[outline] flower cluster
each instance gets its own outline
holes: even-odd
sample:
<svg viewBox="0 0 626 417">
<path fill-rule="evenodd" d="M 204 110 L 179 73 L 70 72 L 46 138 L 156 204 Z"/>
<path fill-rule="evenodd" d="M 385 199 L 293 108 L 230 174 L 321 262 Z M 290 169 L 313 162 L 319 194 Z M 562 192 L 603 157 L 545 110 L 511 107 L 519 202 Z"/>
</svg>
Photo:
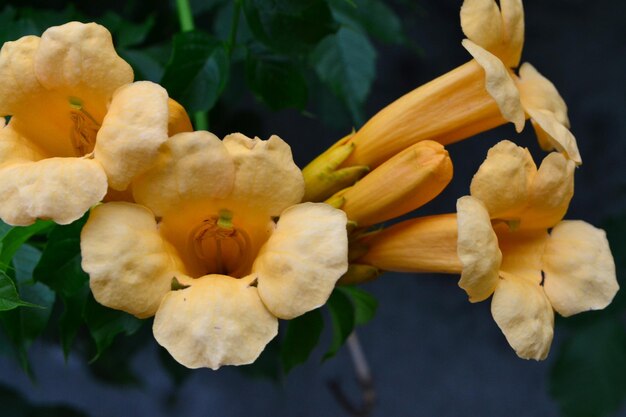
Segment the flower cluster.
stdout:
<svg viewBox="0 0 626 417">
<path fill-rule="evenodd" d="M 372 117 L 363 127 L 340 140 L 301 171 L 294 163 L 289 146 L 276 135 L 266 141 L 234 133 L 221 140 L 207 131 L 194 131 L 185 110 L 157 84 L 133 80 L 132 68 L 115 53 L 109 32 L 100 25 L 73 22 L 46 30 L 41 37 L 29 36 L 5 44 L 0 52 L 0 219 L 14 225 L 29 225 L 39 218 L 67 225 L 90 212 L 81 235 L 82 268 L 89 274 L 91 291 L 99 303 L 143 318 L 154 317 L 153 336 L 180 364 L 193 368 L 252 363 L 278 332 L 278 319 L 292 319 L 325 304 L 336 284 L 360 283 L 375 278 L 383 271 L 437 272 L 461 274 L 459 285 L 474 303 L 492 297 L 492 315 L 519 357 L 541 359 L 547 356 L 553 335 L 554 310 L 564 316 L 608 306 L 618 289 L 613 259 L 604 232 L 584 222 L 563 220 L 573 194 L 574 169 L 583 162 L 570 129 L 566 106 L 553 84 L 527 63 L 519 66 L 524 38 L 522 0 L 465 0 L 461 8 L 462 44 L 474 59 L 405 95 Z M 471 182 L 470 195 L 458 199 L 457 212 L 405 220 L 385 229 L 372 227 L 416 210 L 439 195 L 452 179 L 453 165 L 445 146 L 510 121 L 519 133 L 529 118 L 542 148 L 550 152 L 538 169 L 528 151 L 507 140 L 494 145 Z"/>
</svg>

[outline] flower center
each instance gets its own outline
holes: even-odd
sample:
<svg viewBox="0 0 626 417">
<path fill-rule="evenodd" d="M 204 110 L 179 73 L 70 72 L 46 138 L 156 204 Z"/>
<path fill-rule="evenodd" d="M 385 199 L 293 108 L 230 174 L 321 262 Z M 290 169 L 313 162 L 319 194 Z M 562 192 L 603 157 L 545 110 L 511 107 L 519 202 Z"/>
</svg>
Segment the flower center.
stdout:
<svg viewBox="0 0 626 417">
<path fill-rule="evenodd" d="M 251 240 L 245 231 L 234 226 L 232 222 L 232 213 L 227 210 L 221 210 L 218 216 L 212 216 L 206 219 L 192 230 L 189 237 L 189 247 L 206 268 L 206 274 L 219 274 L 240 277 L 244 276 L 251 265 L 252 261 Z"/>
<path fill-rule="evenodd" d="M 73 97 L 69 99 L 71 109 L 70 114 L 70 118 L 72 122 L 72 128 L 70 134 L 71 141 L 76 155 L 80 157 L 90 153 L 94 150 L 97 132 L 101 126 L 89 112 L 84 108 L 81 100 Z"/>
</svg>

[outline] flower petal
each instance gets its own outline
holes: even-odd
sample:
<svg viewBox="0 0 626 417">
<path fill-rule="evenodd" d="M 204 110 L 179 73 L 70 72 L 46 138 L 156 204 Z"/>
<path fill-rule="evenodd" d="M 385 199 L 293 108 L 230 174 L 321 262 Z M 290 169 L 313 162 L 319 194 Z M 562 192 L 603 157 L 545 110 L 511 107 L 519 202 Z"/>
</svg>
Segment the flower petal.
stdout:
<svg viewBox="0 0 626 417">
<path fill-rule="evenodd" d="M 611 302 L 619 288 L 616 278 L 615 264 L 604 231 L 582 221 L 563 221 L 553 228 L 544 254 L 545 291 L 555 310 L 565 317 L 584 311 L 603 309 Z"/>
<path fill-rule="evenodd" d="M 546 150 L 555 149 L 562 153 L 578 165 L 582 164 L 582 160 L 578 149 L 576 140 L 572 133 L 562 124 L 559 122 L 553 113 L 546 111 L 527 108 L 526 110 L 533 122 L 533 126 L 541 144 L 543 144 L 542 148 Z"/>
<path fill-rule="evenodd" d="M 92 206 L 99 202 L 105 196 L 107 189 L 106 177 L 100 164 L 94 160 L 74 158 L 50 158 L 34 162 L 28 162 L 16 164 L 10 164 L 0 169 L 0 216 L 5 222 L 15 225 L 26 225 L 31 224 L 38 218 L 50 219 L 60 224 L 68 224 L 78 219 Z"/>
<path fill-rule="evenodd" d="M 163 296 L 170 290 L 172 279 L 180 276 L 182 267 L 180 261 L 171 246 L 160 236 L 154 216 L 149 210 L 140 205 L 123 202 L 113 202 L 97 206 L 91 211 L 89 219 L 82 231 L 81 238 L 82 268 L 90 275 L 90 286 L 96 300 L 107 307 L 122 310 L 141 318 L 150 317 L 155 313 Z"/>
<path fill-rule="evenodd" d="M 134 199 L 154 211 L 156 215 L 161 216 L 186 201 L 200 201 L 210 199 L 226 198 L 232 192 L 235 175 L 235 168 L 232 159 L 223 143 L 212 133 L 204 131 L 197 131 L 192 133 L 181 133 L 170 138 L 162 149 L 157 161 L 152 168 L 138 178 L 133 185 Z"/>
<path fill-rule="evenodd" d="M 116 91 L 107 114 L 97 135 L 97 139 L 94 151 L 97 159 L 103 166 L 108 176 L 109 186 L 117 190 L 124 190 L 136 176 L 149 168 L 157 159 L 159 146 L 168 139 L 168 98 L 166 90 L 156 84 L 147 81 L 143 81 L 123 86 Z"/>
<path fill-rule="evenodd" d="M 169 97 L 168 104 L 169 115 L 168 120 L 168 136 L 173 136 L 176 134 L 186 132 L 193 132 L 193 127 L 190 120 L 188 115 L 183 106 L 174 100 Z"/>
<path fill-rule="evenodd" d="M 486 207 L 491 218 L 506 219 L 513 219 L 518 218 L 528 199 L 529 189 L 537 171 L 536 167 L 528 150 L 506 140 L 498 143 L 489 150 L 486 158 L 473 178 L 470 187 L 471 195 L 481 200 Z"/>
<path fill-rule="evenodd" d="M 504 36 L 504 47 L 502 51 L 499 55 L 507 67 L 512 68 L 517 67 L 521 57 L 524 41 L 524 14 L 522 0 L 500 0 L 500 5 L 503 22 Z"/>
<path fill-rule="evenodd" d="M 462 44 L 465 48 L 481 66 L 485 72 L 485 85 L 488 92 L 497 103 L 503 117 L 509 121 L 515 124 L 517 132 L 521 132 L 525 122 L 525 117 L 518 89 L 509 72 L 500 59 L 486 50 L 467 39 L 463 39 Z"/>
<path fill-rule="evenodd" d="M 527 359 L 543 360 L 547 357 L 553 337 L 554 315 L 552 308 L 541 286 L 508 274 L 503 274 L 492 299 L 491 310 L 494 319 L 504 334 L 508 342 L 520 358 Z"/>
<path fill-rule="evenodd" d="M 503 28 L 503 22 L 500 10 L 494 0 L 465 0 L 460 10 L 461 26 L 464 34 L 473 42 L 485 49 L 490 50 L 498 45 L 502 42 Z"/>
<path fill-rule="evenodd" d="M 535 228 L 550 228 L 559 222 L 568 210 L 569 204 L 574 192 L 574 177 L 575 163 L 567 159 L 560 153 L 554 152 L 545 157 L 537 172 L 531 185 L 527 209 L 523 215 L 523 220 L 520 227 L 524 229 L 527 225 Z"/>
<path fill-rule="evenodd" d="M 9 164 L 38 161 L 45 157 L 41 151 L 30 141 L 25 138 L 13 129 L 12 123 L 7 127 L 0 126 L 0 167 Z M 0 124 L 4 124 L 4 118 L 0 118 Z"/>
<path fill-rule="evenodd" d="M 519 78 L 516 79 L 520 94 L 520 98 L 525 109 L 545 110 L 553 113 L 557 121 L 565 127 L 569 128 L 570 124 L 567 112 L 567 105 L 552 82 L 539 73 L 531 64 L 526 62 L 522 64 L 519 70 Z"/>
<path fill-rule="evenodd" d="M 253 273 L 258 276 L 258 287 L 261 298 L 270 311 L 280 318 L 291 319 L 323 305 L 331 294 L 336 282 L 347 269 L 348 265 L 347 254 L 348 245 L 346 227 L 347 219 L 345 213 L 322 203 L 303 203 L 291 207 L 283 212 L 273 234 L 261 249 L 252 269 Z"/>
<path fill-rule="evenodd" d="M 546 229 L 534 230 L 511 230 L 509 226 L 505 224 L 499 224 L 494 228 L 496 233 L 503 256 L 502 263 L 500 267 L 501 274 L 506 273 L 514 275 L 519 279 L 524 279 L 538 286 L 542 283 L 542 260 L 548 235 Z"/>
<path fill-rule="evenodd" d="M 235 182 L 231 198 L 240 201 L 245 201 L 254 209 L 265 212 L 272 216 L 278 216 L 283 210 L 292 205 L 300 202 L 304 194 L 304 181 L 301 171 L 294 163 L 289 145 L 276 135 L 271 136 L 266 142 L 258 138 L 250 139 L 240 133 L 235 133 L 225 137 L 223 141 L 235 164 L 236 169 Z"/>
<path fill-rule="evenodd" d="M 86 103 L 91 115 L 98 120 L 102 120 L 106 111 L 106 105 L 117 88 L 133 81 L 133 71 L 129 64 L 119 57 L 115 51 L 110 32 L 104 27 L 94 23 L 85 24 L 77 22 L 71 22 L 63 25 L 49 28 L 42 34 L 40 46 L 37 50 L 35 58 L 35 70 L 39 79 L 46 89 L 61 91 Z"/>
<path fill-rule="evenodd" d="M 242 365 L 254 362 L 269 342 L 276 336 L 278 329 L 278 320 L 265 307 L 258 295 L 257 288 L 251 285 L 249 278 L 236 279 L 221 275 L 208 275 L 192 281 L 190 288 L 169 292 L 164 298 L 156 314 L 153 326 L 154 335 L 159 344 L 165 347 L 178 362 L 189 368 L 207 367 L 215 370 L 224 365 Z"/>
<path fill-rule="evenodd" d="M 24 101 L 31 101 L 29 97 L 35 97 L 39 94 L 45 91 L 35 74 L 34 67 L 34 60 L 35 52 L 39 46 L 40 42 L 40 38 L 36 36 L 25 36 L 17 40 L 4 43 L 0 52 L 0 115 L 3 116 L 15 114 L 25 107 Z"/>
<path fill-rule="evenodd" d="M 457 252 L 463 266 L 459 286 L 466 291 L 471 302 L 479 302 L 489 297 L 493 292 L 498 282 L 498 273 L 502 259 L 502 254 L 498 245 L 498 240 L 493 230 L 488 212 L 481 201 L 471 196 L 464 196 L 457 200 L 458 243 Z"/>
</svg>

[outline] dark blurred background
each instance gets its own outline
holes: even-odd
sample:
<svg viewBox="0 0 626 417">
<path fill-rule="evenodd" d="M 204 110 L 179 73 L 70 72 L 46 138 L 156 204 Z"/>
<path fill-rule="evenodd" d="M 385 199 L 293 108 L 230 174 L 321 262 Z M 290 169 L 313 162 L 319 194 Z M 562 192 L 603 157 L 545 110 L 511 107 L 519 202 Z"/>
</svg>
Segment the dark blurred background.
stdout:
<svg viewBox="0 0 626 417">
<path fill-rule="evenodd" d="M 600 396 L 600 404 L 610 404 L 614 415 L 626 416 L 626 406 L 618 404 L 626 389 L 624 376 L 603 375 L 613 368 L 624 371 L 624 351 L 605 353 L 585 350 L 614 342 L 592 326 L 604 317 L 589 313 L 585 319 L 558 320 L 551 354 L 545 362 L 524 361 L 515 355 L 491 317 L 489 302 L 471 305 L 457 285 L 458 276 L 387 274 L 363 287 L 380 301 L 376 317 L 357 331 L 373 375 L 377 401 L 371 416 L 482 416 L 486 417 L 559 416 L 563 406 L 573 415 L 593 415 L 561 395 L 568 380 L 576 385 L 570 390 Z M 20 414 L 0 404 L 0 416 L 37 415 L 47 406 L 68 406 L 54 411 L 66 416 L 78 411 L 90 416 L 294 416 L 301 417 L 349 415 L 328 386 L 334 380 L 356 404 L 361 398 L 348 350 L 343 348 L 336 357 L 320 364 L 322 349 L 315 350 L 311 358 L 278 382 L 251 376 L 231 367 L 217 371 L 199 370 L 177 380 L 160 365 L 162 352 L 148 336 L 148 343 L 134 344 L 133 339 L 117 341 L 114 348 L 131 359 L 125 386 L 101 381 L 81 355 L 72 354 L 66 363 L 59 345 L 45 339 L 36 343 L 30 353 L 36 380 L 32 382 L 11 357 L 0 357 L 0 380 L 7 403 L 36 414 Z M 614 227 L 609 232 L 618 265 L 622 263 L 621 232 L 626 214 L 626 86 L 626 2 L 614 0 L 526 0 L 526 39 L 523 57 L 554 83 L 569 106 L 572 133 L 577 137 L 584 164 L 576 172 L 576 192 L 566 218 L 585 220 L 597 226 Z M 400 15 L 409 45 L 374 42 L 378 55 L 377 76 L 365 105 L 366 118 L 404 93 L 470 60 L 462 45 L 458 11 L 462 0 L 389 1 L 388 5 Z M 294 110 L 271 111 L 242 86 L 228 86 L 236 90 L 211 112 L 211 130 L 219 136 L 235 131 L 264 138 L 276 133 L 292 145 L 295 161 L 302 167 L 353 127 L 350 117 L 327 119 L 312 109 L 304 113 Z M 491 146 L 505 137 L 531 149 L 538 164 L 542 156 L 529 123 L 520 136 L 509 125 L 450 146 L 456 177 L 442 195 L 418 211 L 417 215 L 452 212 L 457 198 L 468 193 L 471 178 Z M 111 1 L 75 5 L 82 12 L 95 18 L 108 9 L 138 21 L 143 21 L 154 8 L 174 10 L 169 4 Z M 175 16 L 157 23 L 150 36 L 177 31 Z M 56 1 L 11 3 L 16 7 L 64 8 L 66 2 Z M 322 345 L 330 338 L 330 329 L 324 330 Z M 115 361 L 99 365 L 104 368 L 119 366 Z M 149 325 L 140 332 L 150 334 Z M 588 339 L 574 339 L 584 333 Z M 622 313 L 611 316 L 623 320 Z M 593 356 L 591 364 L 582 362 Z"/>
</svg>

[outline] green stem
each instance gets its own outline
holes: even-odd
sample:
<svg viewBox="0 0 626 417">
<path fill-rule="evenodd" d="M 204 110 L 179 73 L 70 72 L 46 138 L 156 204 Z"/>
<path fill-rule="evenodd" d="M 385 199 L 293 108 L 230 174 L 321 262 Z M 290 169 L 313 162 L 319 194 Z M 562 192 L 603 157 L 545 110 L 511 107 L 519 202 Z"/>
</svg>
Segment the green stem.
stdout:
<svg viewBox="0 0 626 417">
<path fill-rule="evenodd" d="M 241 0 L 234 0 L 234 6 L 230 29 L 228 45 L 227 44 L 229 57 L 232 56 L 233 51 L 236 44 L 236 40 L 240 15 L 241 5 Z"/>
<path fill-rule="evenodd" d="M 177 11 L 178 11 L 181 29 L 184 32 L 186 32 L 194 30 L 194 26 L 193 15 L 191 9 L 190 4 L 188 0 L 176 0 Z"/>
<path fill-rule="evenodd" d="M 176 0 L 176 4 L 182 33 L 192 31 L 195 29 L 192 10 L 189 1 L 189 0 Z M 196 130 L 208 130 L 208 113 L 203 111 L 198 111 L 193 114 L 194 126 Z"/>
</svg>

